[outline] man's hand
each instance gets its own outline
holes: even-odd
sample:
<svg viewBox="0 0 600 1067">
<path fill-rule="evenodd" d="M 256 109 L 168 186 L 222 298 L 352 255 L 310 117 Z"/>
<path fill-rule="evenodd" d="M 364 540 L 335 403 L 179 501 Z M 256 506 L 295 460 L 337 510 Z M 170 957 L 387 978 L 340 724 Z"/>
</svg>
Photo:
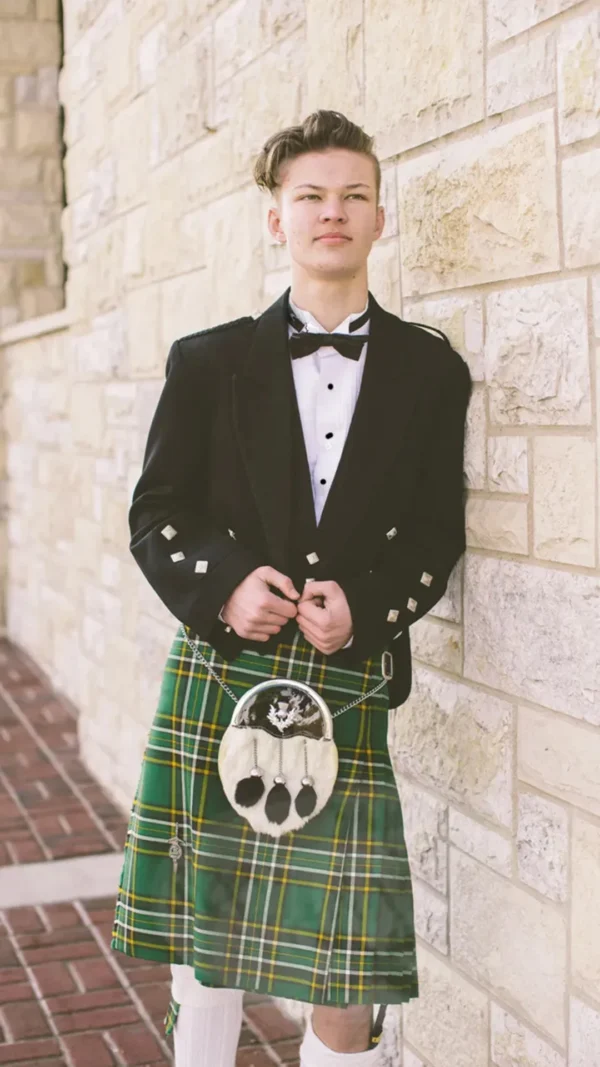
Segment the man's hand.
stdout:
<svg viewBox="0 0 600 1067">
<path fill-rule="evenodd" d="M 297 623 L 304 636 L 323 654 L 330 655 L 344 646 L 352 636 L 353 621 L 346 597 L 341 587 L 334 581 L 315 581 L 306 584 L 298 604 L 297 615 Z"/>
<path fill-rule="evenodd" d="M 297 601 L 300 595 L 294 587 L 290 578 L 269 566 L 262 566 L 249 574 L 235 589 L 226 602 L 221 614 L 226 623 L 231 626 L 240 637 L 260 641 L 267 641 L 271 635 L 278 633 L 287 622 L 297 614 L 297 605 L 277 596 L 271 592 L 269 586 L 277 588 L 287 597 Z"/>
</svg>

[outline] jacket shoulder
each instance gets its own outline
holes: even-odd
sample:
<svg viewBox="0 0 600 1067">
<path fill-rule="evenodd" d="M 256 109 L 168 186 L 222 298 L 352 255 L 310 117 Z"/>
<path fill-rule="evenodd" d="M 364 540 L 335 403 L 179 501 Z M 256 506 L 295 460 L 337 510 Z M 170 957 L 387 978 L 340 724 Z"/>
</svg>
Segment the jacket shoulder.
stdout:
<svg viewBox="0 0 600 1067">
<path fill-rule="evenodd" d="M 197 345 L 202 346 L 204 338 L 219 340 L 221 335 L 225 339 L 233 338 L 236 331 L 243 332 L 246 327 L 255 323 L 255 319 L 251 316 L 244 316 L 239 318 L 179 337 L 175 343 L 186 349 L 192 349 Z"/>
<path fill-rule="evenodd" d="M 428 351 L 432 358 L 442 361 L 450 374 L 455 373 L 462 374 L 470 384 L 471 380 L 470 370 L 466 360 L 453 346 L 447 335 L 437 328 L 429 325 L 408 320 L 402 320 L 410 330 L 413 337 L 419 341 L 422 349 Z"/>
</svg>

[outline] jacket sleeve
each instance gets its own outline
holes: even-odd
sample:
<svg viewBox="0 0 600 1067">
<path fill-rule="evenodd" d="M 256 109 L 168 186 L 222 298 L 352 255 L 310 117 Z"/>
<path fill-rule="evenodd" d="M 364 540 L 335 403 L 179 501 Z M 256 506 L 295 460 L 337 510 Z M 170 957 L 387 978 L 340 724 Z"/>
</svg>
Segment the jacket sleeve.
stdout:
<svg viewBox="0 0 600 1067">
<path fill-rule="evenodd" d="M 386 554 L 382 562 L 371 570 L 341 581 L 353 618 L 353 652 L 359 658 L 379 654 L 402 631 L 430 611 L 445 592 L 451 571 L 466 548 L 463 474 L 466 413 L 472 389 L 471 375 L 466 362 L 460 357 L 458 362 L 453 362 L 450 380 L 444 382 L 432 420 L 430 442 L 421 467 L 415 505 L 405 525 L 386 546 Z"/>
<path fill-rule="evenodd" d="M 204 376 L 184 358 L 179 342 L 175 340 L 167 358 L 166 379 L 149 431 L 141 474 L 134 491 L 129 512 L 130 550 L 149 583 L 172 614 L 188 626 L 203 640 L 208 640 L 222 606 L 236 586 L 263 562 L 231 536 L 215 526 L 207 510 L 206 471 L 209 460 L 211 406 L 215 403 L 208 367 Z"/>
</svg>

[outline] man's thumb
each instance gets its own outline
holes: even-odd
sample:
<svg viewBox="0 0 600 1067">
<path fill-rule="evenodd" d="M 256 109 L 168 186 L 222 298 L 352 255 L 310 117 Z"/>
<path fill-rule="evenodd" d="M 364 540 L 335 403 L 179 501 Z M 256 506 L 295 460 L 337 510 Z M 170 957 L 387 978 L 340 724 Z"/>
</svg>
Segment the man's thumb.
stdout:
<svg viewBox="0 0 600 1067">
<path fill-rule="evenodd" d="M 269 584 L 280 590 L 285 596 L 296 599 L 300 595 L 295 588 L 291 579 L 287 576 L 278 571 L 272 567 L 268 567 L 265 576 L 265 581 Z"/>
</svg>

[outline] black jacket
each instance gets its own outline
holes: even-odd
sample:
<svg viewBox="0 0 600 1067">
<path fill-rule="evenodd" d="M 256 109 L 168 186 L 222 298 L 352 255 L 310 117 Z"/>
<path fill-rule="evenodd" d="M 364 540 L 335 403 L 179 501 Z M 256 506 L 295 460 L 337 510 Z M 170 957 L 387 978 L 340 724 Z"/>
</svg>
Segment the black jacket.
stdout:
<svg viewBox="0 0 600 1067">
<path fill-rule="evenodd" d="M 246 317 L 174 341 L 167 359 L 166 380 L 149 432 L 142 471 L 130 507 L 131 552 L 149 582 L 171 612 L 228 659 L 234 658 L 247 643 L 217 619 L 219 610 L 236 586 L 254 569 L 266 563 L 300 581 L 289 569 L 291 440 L 295 395 L 287 338 L 288 289 L 259 318 Z M 352 667 L 390 647 L 394 658 L 394 676 L 388 687 L 391 707 L 404 703 L 411 689 L 410 625 L 427 613 L 443 595 L 452 569 L 465 549 L 463 466 L 465 417 L 472 386 L 468 365 L 445 338 L 385 311 L 371 295 L 370 333 L 362 383 L 348 437 L 309 553 L 317 553 L 318 563 L 306 563 L 306 576 L 337 581 L 345 592 L 353 618 L 353 645 L 331 657 Z M 176 562 L 170 557 L 180 551 L 185 557 Z"/>
</svg>

